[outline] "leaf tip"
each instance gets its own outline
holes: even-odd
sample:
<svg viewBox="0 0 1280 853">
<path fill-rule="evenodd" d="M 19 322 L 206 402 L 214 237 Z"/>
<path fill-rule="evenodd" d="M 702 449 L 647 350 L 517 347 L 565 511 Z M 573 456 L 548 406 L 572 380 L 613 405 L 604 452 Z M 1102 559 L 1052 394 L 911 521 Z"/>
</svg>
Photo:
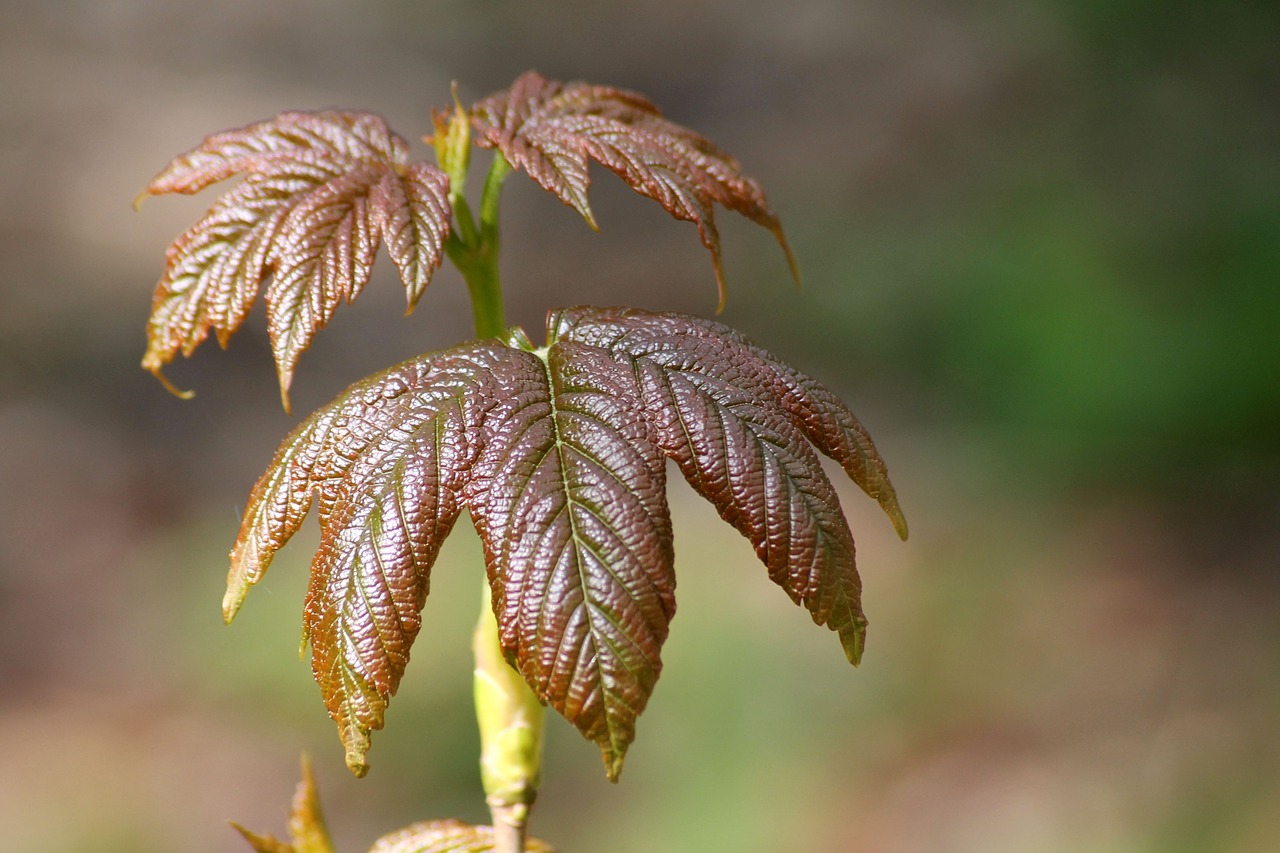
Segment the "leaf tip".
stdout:
<svg viewBox="0 0 1280 853">
<path fill-rule="evenodd" d="M 904 515 L 895 505 L 895 511 L 890 514 L 890 518 L 897 533 L 902 541 L 907 541 L 908 537 L 908 525 Z"/>
<path fill-rule="evenodd" d="M 897 500 L 896 492 L 886 479 L 884 486 L 875 497 L 884 512 L 890 520 L 895 530 L 903 542 L 908 540 L 908 523 Z"/>
<path fill-rule="evenodd" d="M 718 315 L 722 313 L 727 303 L 727 284 L 725 278 L 722 261 L 718 251 L 712 251 L 713 270 L 718 292 L 718 301 L 715 313 Z"/>
<path fill-rule="evenodd" d="M 369 765 L 366 759 L 366 753 L 370 746 L 369 731 L 358 724 L 352 723 L 345 728 L 342 735 L 345 747 L 344 761 L 350 772 L 357 778 L 363 778 L 369 772 Z"/>
<path fill-rule="evenodd" d="M 222 602 L 222 611 L 224 624 L 230 625 L 234 620 L 246 596 L 247 590 L 241 586 L 233 586 L 229 585 Z"/>
<path fill-rule="evenodd" d="M 792 279 L 796 288 L 802 287 L 802 277 L 798 261 L 780 224 L 774 224 L 770 229 L 783 252 Z"/>
<path fill-rule="evenodd" d="M 839 630 L 840 638 L 848 661 L 855 667 L 860 665 L 865 646 L 865 638 L 868 621 L 860 612 L 851 622 Z"/>
<path fill-rule="evenodd" d="M 623 767 L 626 750 L 625 745 L 616 744 L 602 749 L 602 754 L 607 780 L 613 783 L 618 783 Z"/>
<path fill-rule="evenodd" d="M 239 833 L 256 853 L 293 853 L 293 846 L 281 841 L 270 835 L 260 835 L 248 829 L 235 821 L 229 821 L 230 826 Z"/>
<path fill-rule="evenodd" d="M 180 399 L 187 400 L 194 398 L 195 394 L 194 390 L 184 390 L 177 387 L 165 376 L 159 363 L 153 357 L 149 352 L 144 358 L 142 366 L 155 377 L 166 390 Z"/>
<path fill-rule="evenodd" d="M 348 753 L 345 760 L 348 768 L 353 775 L 358 778 L 362 778 L 367 775 L 369 768 L 369 764 L 360 757 L 358 758 Z"/>
<path fill-rule="evenodd" d="M 261 577 L 265 567 L 260 560 L 246 560 L 247 545 L 243 538 L 238 539 L 229 555 L 230 563 L 222 605 L 224 623 L 229 625 L 234 620 L 247 596 L 250 587 Z M 246 568 L 246 562 L 257 563 L 256 571 L 252 568 Z M 270 555 L 267 555 L 266 564 L 270 563 Z"/>
</svg>

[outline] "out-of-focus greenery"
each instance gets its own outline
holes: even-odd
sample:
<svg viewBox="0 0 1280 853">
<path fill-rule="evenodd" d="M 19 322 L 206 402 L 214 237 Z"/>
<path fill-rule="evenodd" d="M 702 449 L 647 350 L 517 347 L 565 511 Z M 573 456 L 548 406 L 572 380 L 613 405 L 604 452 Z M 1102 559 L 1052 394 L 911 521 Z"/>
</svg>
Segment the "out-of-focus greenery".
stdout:
<svg viewBox="0 0 1280 853">
<path fill-rule="evenodd" d="M 572 851 L 1268 851 L 1280 848 L 1280 580 L 1280 294 L 1280 14 L 1271 3 L 1114 2 L 944 3 L 826 0 L 624 4 L 477 2 L 277 5 L 239 0 L 222 4 L 9 4 L 0 42 L 0 350 L 0 719 L 11 736 L 0 756 L 0 850 L 242 850 L 226 819 L 280 834 L 301 750 L 310 751 L 339 850 L 362 851 L 378 834 L 426 817 L 484 820 L 470 702 L 469 634 L 480 575 L 478 544 L 462 522 L 441 555 L 413 659 L 362 781 L 350 778 L 297 644 L 309 534 L 284 551 L 231 630 L 218 619 L 225 560 L 247 488 L 294 420 L 280 413 L 259 317 L 225 354 L 212 347 L 172 371 L 198 398 L 174 401 L 137 368 L 144 318 L 164 247 L 209 201 L 162 200 L 129 218 L 128 201 L 159 165 L 205 133 L 296 107 L 367 106 L 412 138 L 457 78 L 467 101 L 527 70 L 634 87 L 735 153 L 765 184 L 799 253 L 805 284 L 795 291 L 768 236 L 721 216 L 731 297 L 723 319 L 841 391 L 865 420 L 888 459 L 913 532 L 904 546 L 863 496 L 841 486 L 858 545 L 871 628 L 863 667 L 850 670 L 834 641 L 771 585 L 745 543 L 681 485 L 672 486 L 680 603 L 660 680 L 619 786 L 606 784 L 596 749 L 553 719 L 535 833 Z M 716 298 L 705 254 L 687 223 L 673 223 L 598 174 L 598 235 L 516 175 L 509 181 L 503 222 L 510 317 L 533 331 L 548 305 L 588 301 L 710 313 Z M 470 316 L 459 281 L 443 272 L 410 320 L 386 274 L 328 328 L 301 364 L 294 409 L 303 413 L 366 372 L 465 335 Z"/>
<path fill-rule="evenodd" d="M 1280 114 L 1274 107 L 1280 78 L 1275 11 L 1268 4 L 1114 3 L 1059 3 L 1050 7 L 1058 16 L 1054 50 L 1027 63 L 1024 78 L 1007 81 L 1007 100 L 935 128 L 906 174 L 870 180 L 874 204 L 858 203 L 859 219 L 851 223 L 837 210 L 821 210 L 824 224 L 804 253 L 809 281 L 847 283 L 805 292 L 806 308 L 788 317 L 793 329 L 821 330 L 805 337 L 807 350 L 835 352 L 854 364 L 875 363 L 874 382 L 901 385 L 912 410 L 984 432 L 1030 481 L 1179 488 L 1204 480 L 1265 488 L 1280 459 L 1280 199 Z"/>
</svg>

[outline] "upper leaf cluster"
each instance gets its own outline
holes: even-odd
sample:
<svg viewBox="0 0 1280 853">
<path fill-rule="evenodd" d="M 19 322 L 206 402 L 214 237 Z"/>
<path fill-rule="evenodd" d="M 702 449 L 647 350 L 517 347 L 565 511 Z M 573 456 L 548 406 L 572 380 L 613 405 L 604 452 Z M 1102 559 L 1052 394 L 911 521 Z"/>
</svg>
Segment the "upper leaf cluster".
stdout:
<svg viewBox="0 0 1280 853">
<path fill-rule="evenodd" d="M 743 174 L 737 160 L 703 136 L 664 117 L 659 109 L 642 95 L 613 87 L 552 81 L 529 71 L 506 90 L 479 101 L 471 110 L 481 146 L 495 148 L 514 166 L 523 169 L 541 186 L 578 211 L 594 229 L 597 225 L 587 197 L 590 180 L 588 166 L 591 159 L 607 167 L 639 193 L 659 202 L 674 217 L 696 223 L 703 243 L 710 252 L 723 308 L 725 291 L 719 236 L 714 217 L 714 204 L 722 205 L 771 230 L 785 252 L 794 277 L 799 272 L 778 219 L 757 182 Z"/>
<path fill-rule="evenodd" d="M 180 353 L 189 356 L 211 331 L 225 347 L 265 287 L 268 328 L 285 406 L 298 359 L 343 301 L 353 301 L 367 283 L 379 245 L 384 243 L 399 271 L 412 310 L 442 260 L 456 220 L 449 175 L 460 184 L 467 162 L 464 152 L 450 151 L 449 174 L 434 165 L 409 160 L 408 143 L 370 112 L 283 112 L 272 119 L 210 136 L 201 145 L 174 159 L 140 194 L 193 193 L 233 176 L 245 177 L 169 247 L 164 270 L 154 294 L 143 366 L 169 385 L 161 370 Z M 439 119 L 438 135 L 466 146 L 470 133 L 449 133 L 452 120 L 473 124 L 476 144 L 492 149 L 596 224 L 587 200 L 589 159 L 605 165 L 638 192 L 657 201 L 675 217 L 694 222 L 711 255 L 723 305 L 724 285 L 714 204 L 737 211 L 773 232 L 796 269 L 779 223 L 757 183 L 742 174 L 737 161 L 694 132 L 668 120 L 642 96 L 624 90 L 581 83 L 561 84 L 529 71 L 507 89 Z"/>
</svg>

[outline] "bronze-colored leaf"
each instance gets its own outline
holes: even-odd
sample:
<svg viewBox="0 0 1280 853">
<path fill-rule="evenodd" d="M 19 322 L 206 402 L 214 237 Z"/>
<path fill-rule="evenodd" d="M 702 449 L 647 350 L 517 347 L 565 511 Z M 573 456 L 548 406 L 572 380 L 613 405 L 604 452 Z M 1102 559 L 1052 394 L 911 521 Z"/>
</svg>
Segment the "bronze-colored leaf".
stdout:
<svg viewBox="0 0 1280 853">
<path fill-rule="evenodd" d="M 179 353 L 190 355 L 212 330 L 224 346 L 243 321 L 267 277 L 273 278 L 266 295 L 271 336 L 284 402 L 297 360 L 342 301 L 355 299 L 366 282 L 384 231 L 390 236 L 389 249 L 400 270 L 410 305 L 416 302 L 439 263 L 450 220 L 446 177 L 432 165 L 407 163 L 408 145 L 378 117 L 365 112 L 283 113 L 270 120 L 208 137 L 202 145 L 173 160 L 138 198 L 168 192 L 191 193 L 241 173 L 247 177 L 169 248 L 164 272 L 155 293 L 143 366 L 167 384 L 161 371 Z"/>
<path fill-rule="evenodd" d="M 578 211 L 594 229 L 596 225 L 588 200 L 590 159 L 607 167 L 638 192 L 657 201 L 676 218 L 696 223 L 702 242 L 710 252 L 723 306 L 725 291 L 719 236 L 714 217 L 714 203 L 733 210 L 770 230 L 784 250 L 793 275 L 799 275 L 779 220 L 756 181 L 742 174 L 739 163 L 703 136 L 665 118 L 656 106 L 639 94 L 612 87 L 550 81 L 531 70 L 517 79 L 510 88 L 479 101 L 471 108 L 479 145 L 497 149 L 512 166 L 525 170 L 536 182 Z"/>
<path fill-rule="evenodd" d="M 444 241 L 448 237 L 451 212 L 448 201 L 449 181 L 446 175 L 437 168 L 425 163 L 410 163 L 402 175 L 391 173 L 385 174 L 375 192 L 375 210 L 379 217 L 378 228 L 383 235 L 389 252 L 406 286 L 408 310 L 412 310 L 444 257 Z"/>
<path fill-rule="evenodd" d="M 822 384 L 785 363 L 726 325 L 691 315 L 656 313 L 628 308 L 602 308 L 580 307 L 553 312 L 549 321 L 553 336 L 575 340 L 659 362 L 665 366 L 704 373 L 720 380 L 739 383 L 743 373 L 750 373 L 761 389 L 761 397 L 777 402 L 818 449 L 841 464 L 851 479 L 882 507 L 902 539 L 907 539 L 907 526 L 885 463 L 877 451 L 869 434 L 845 404 Z M 707 348 L 714 357 L 681 368 L 690 362 L 689 355 Z"/>
<path fill-rule="evenodd" d="M 723 325 L 699 318 L 626 309 L 569 309 L 551 317 L 551 335 L 556 341 L 573 340 L 630 355 L 651 430 L 663 451 L 677 462 L 691 486 L 715 505 L 721 516 L 749 539 L 774 580 L 819 623 L 838 633 L 850 662 L 860 662 L 866 622 L 860 607 L 860 583 L 854 564 L 854 544 L 834 490 L 814 454 L 810 440 L 843 463 L 854 461 L 846 447 L 826 440 L 825 423 L 808 412 L 834 400 L 853 425 L 858 422 L 833 396 L 814 396 L 823 388 Z M 884 465 L 868 438 L 861 450 L 880 466 L 875 489 L 896 525 L 901 517 Z"/>
<path fill-rule="evenodd" d="M 607 352 L 570 345 L 551 348 L 542 358 L 516 349 L 502 367 L 501 384 L 514 390 L 484 418 L 480 452 L 467 493 L 467 506 L 484 543 L 501 642 L 536 694 L 602 747 L 609 778 L 617 778 L 637 720 L 662 669 L 659 653 L 675 609 L 673 555 L 663 459 L 637 410 L 638 398 L 609 380 L 618 371 Z"/>
<path fill-rule="evenodd" d="M 496 342 L 473 344 L 408 362 L 358 383 L 293 431 L 251 493 L 232 558 L 223 616 L 232 620 L 249 587 L 261 578 L 274 554 L 302 524 L 314 492 L 319 500 L 321 544 L 313 562 L 304 629 L 313 650 L 312 668 L 330 714 L 340 728 L 350 769 L 363 776 L 370 731 L 381 727 L 387 701 L 397 687 L 420 624 L 419 614 L 427 593 L 430 568 L 459 511 L 457 494 L 474 452 L 464 424 L 464 402 L 473 409 L 467 393 L 507 351 Z"/>
<path fill-rule="evenodd" d="M 276 271 L 266 293 L 268 327 L 286 409 L 288 390 L 298 358 L 308 348 L 316 332 L 327 324 L 340 303 L 353 301 L 368 280 L 379 243 L 378 221 L 371 210 L 369 192 L 382 181 L 384 170 L 370 166 L 359 166 L 321 185 L 296 203 L 281 226 L 281 233 L 270 254 L 270 262 Z"/>
<path fill-rule="evenodd" d="M 230 619 L 275 552 L 300 526 L 314 492 L 318 495 L 321 543 L 313 563 L 305 620 L 316 678 L 346 746 L 349 767 L 363 774 L 371 730 L 380 728 L 417 633 L 434 557 L 464 505 L 482 538 L 502 646 L 535 693 L 601 747 L 608 775 L 615 779 L 661 669 L 660 651 L 675 609 L 671 526 L 665 495 L 664 457 L 674 459 L 697 491 L 750 540 L 774 580 L 819 623 L 838 633 L 849 660 L 858 663 L 865 629 L 853 540 L 815 450 L 834 456 L 906 533 L 883 462 L 849 410 L 814 380 L 788 367 L 726 327 L 693 317 L 619 309 L 574 308 L 550 315 L 547 347 L 536 351 L 521 332 L 420 357 L 356 384 L 290 434 L 252 493 L 232 558 L 225 612 Z"/>
<path fill-rule="evenodd" d="M 188 357 L 212 329 L 224 347 L 243 321 L 257 297 L 261 282 L 270 274 L 269 251 L 293 200 L 340 174 L 334 164 L 313 156 L 280 165 L 270 174 L 253 174 L 213 205 L 205 217 L 176 240 L 166 252 L 166 268 L 154 295 L 148 330 L 148 347 L 141 364 L 164 382 L 162 368 L 180 352 Z"/>
<path fill-rule="evenodd" d="M 272 166 L 292 160 L 307 152 L 322 153 L 337 162 L 373 162 L 404 163 L 407 157 L 407 143 L 389 129 L 381 118 L 370 113 L 331 111 L 315 112 L 286 111 L 268 120 L 211 135 L 196 148 L 176 158 L 150 182 L 139 198 L 167 193 L 193 194 L 211 185 L 240 173 L 270 172 Z"/>
<path fill-rule="evenodd" d="M 487 853 L 494 850 L 494 832 L 491 826 L 476 826 L 449 819 L 416 823 L 381 837 L 367 853 Z M 555 849 L 545 842 L 535 838 L 527 838 L 525 844 L 525 853 L 556 853 Z"/>
</svg>

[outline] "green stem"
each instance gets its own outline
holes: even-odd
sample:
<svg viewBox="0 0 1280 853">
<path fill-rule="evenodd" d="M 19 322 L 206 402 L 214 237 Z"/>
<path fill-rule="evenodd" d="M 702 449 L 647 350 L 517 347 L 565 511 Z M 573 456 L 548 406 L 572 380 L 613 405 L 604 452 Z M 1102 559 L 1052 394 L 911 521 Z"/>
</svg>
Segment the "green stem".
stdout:
<svg viewBox="0 0 1280 853">
<path fill-rule="evenodd" d="M 539 784 L 544 710 L 522 677 L 505 661 L 499 640 L 498 628 L 486 586 L 480 616 L 473 635 L 473 650 L 475 657 L 474 695 L 481 738 L 481 776 L 495 831 L 495 850 L 523 853 L 529 811 L 535 800 Z"/>
<path fill-rule="evenodd" d="M 446 242 L 446 252 L 463 275 L 470 292 L 476 333 L 481 338 L 500 336 L 506 329 L 501 281 L 498 265 L 500 246 L 498 221 L 502 184 L 511 167 L 500 154 L 496 154 L 486 179 L 481 200 L 479 226 L 474 223 L 469 205 L 460 197 L 455 200 L 454 209 L 458 226 Z"/>
<path fill-rule="evenodd" d="M 475 659 L 474 694 L 481 741 L 481 776 L 493 822 L 496 853 L 524 853 L 528 816 L 539 786 L 544 709 L 521 675 L 505 660 L 491 599 L 491 592 L 486 582 L 483 604 L 472 642 Z M 464 198 L 459 194 L 453 201 L 458 226 L 446 242 L 446 252 L 462 274 L 470 292 L 476 335 L 482 338 L 501 336 L 506 330 L 498 257 L 500 246 L 498 221 L 502 183 L 512 167 L 496 152 L 482 192 L 478 227 Z M 462 187 L 466 169 L 453 179 L 456 187 Z"/>
</svg>

